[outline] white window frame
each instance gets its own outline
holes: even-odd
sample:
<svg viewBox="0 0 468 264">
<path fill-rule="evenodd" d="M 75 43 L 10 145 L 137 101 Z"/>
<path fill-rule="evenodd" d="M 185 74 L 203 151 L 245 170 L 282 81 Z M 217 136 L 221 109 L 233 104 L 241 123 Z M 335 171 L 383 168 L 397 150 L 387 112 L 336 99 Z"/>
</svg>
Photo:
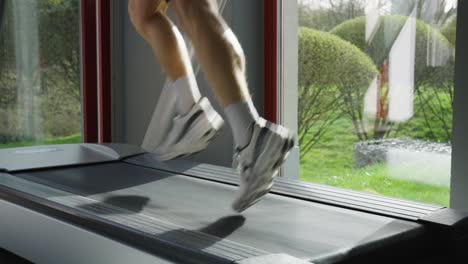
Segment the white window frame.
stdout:
<svg viewBox="0 0 468 264">
<path fill-rule="evenodd" d="M 298 6 L 297 1 L 283 0 L 278 0 L 278 27 L 278 63 L 277 106 L 277 122 L 295 131 L 298 131 L 298 119 L 297 115 L 298 111 L 298 94 L 297 90 L 298 80 L 298 41 L 297 37 L 298 31 Z M 281 175 L 286 178 L 291 179 L 299 179 L 300 156 L 299 150 L 299 146 L 295 146 L 291 152 L 288 159 L 281 170 Z"/>
<path fill-rule="evenodd" d="M 455 62 L 455 85 L 453 113 L 452 148 L 451 190 L 450 191 L 450 207 L 455 209 L 468 210 L 468 164 L 467 160 L 468 156 L 468 123 L 466 117 L 468 114 L 468 76 L 465 71 L 468 67 L 468 2 L 463 0 L 458 0 L 457 15 L 456 49 Z"/>
</svg>

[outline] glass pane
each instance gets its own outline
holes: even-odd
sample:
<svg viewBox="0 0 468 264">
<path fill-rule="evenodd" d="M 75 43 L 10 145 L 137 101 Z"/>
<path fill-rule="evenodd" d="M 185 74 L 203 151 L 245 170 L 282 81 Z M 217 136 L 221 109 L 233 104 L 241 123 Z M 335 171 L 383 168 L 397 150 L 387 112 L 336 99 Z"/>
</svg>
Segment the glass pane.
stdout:
<svg viewBox="0 0 468 264">
<path fill-rule="evenodd" d="M 452 113 L 456 18 L 456 0 L 298 0 L 299 14 L 299 56 L 298 115 L 301 158 L 300 175 L 303 180 L 366 192 L 441 205 L 448 205 L 449 199 L 450 178 Z"/>
<path fill-rule="evenodd" d="M 52 144 L 81 142 L 80 65 L 80 19 L 79 0 L 24 0 L 18 1 L 8 0 L 0 8 L 0 148 L 42 144 Z"/>
</svg>

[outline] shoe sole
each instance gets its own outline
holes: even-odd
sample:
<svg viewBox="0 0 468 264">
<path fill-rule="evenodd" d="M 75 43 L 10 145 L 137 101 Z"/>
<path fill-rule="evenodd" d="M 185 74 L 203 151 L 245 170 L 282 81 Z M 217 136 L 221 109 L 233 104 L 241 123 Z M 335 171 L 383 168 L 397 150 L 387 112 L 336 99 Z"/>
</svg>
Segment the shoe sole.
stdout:
<svg viewBox="0 0 468 264">
<path fill-rule="evenodd" d="M 268 171 L 273 171 L 272 175 L 265 174 L 259 177 L 251 184 L 247 184 L 248 188 L 245 192 L 248 195 L 242 195 L 234 202 L 232 207 L 236 212 L 240 213 L 257 203 L 270 191 L 273 186 L 273 181 L 276 176 L 278 172 L 279 167 L 285 162 L 291 150 L 294 146 L 296 141 L 294 135 L 288 133 L 287 139 L 283 141 L 283 145 L 281 148 L 281 154 L 276 160 L 273 164 L 272 169 Z"/>
</svg>

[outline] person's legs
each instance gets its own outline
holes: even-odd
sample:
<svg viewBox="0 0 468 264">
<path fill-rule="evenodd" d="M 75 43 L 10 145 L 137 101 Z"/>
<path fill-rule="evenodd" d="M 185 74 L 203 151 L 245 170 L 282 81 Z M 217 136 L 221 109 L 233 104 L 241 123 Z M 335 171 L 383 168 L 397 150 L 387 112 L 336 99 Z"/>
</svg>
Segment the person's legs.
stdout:
<svg viewBox="0 0 468 264">
<path fill-rule="evenodd" d="M 246 80 L 244 72 L 245 66 L 245 60 L 243 52 L 234 34 L 224 34 L 230 31 L 218 13 L 216 0 L 171 0 L 171 6 L 175 11 L 179 22 L 184 32 L 188 34 L 193 43 L 197 57 L 208 79 L 212 84 L 214 91 L 223 107 L 227 107 L 231 104 L 241 101 L 247 101 L 250 97 L 248 92 Z"/>
<path fill-rule="evenodd" d="M 204 72 L 225 112 L 232 129 L 236 146 L 236 159 L 242 177 L 239 195 L 232 207 L 237 211 L 243 211 L 255 203 L 270 190 L 274 178 L 294 143 L 294 135 L 284 127 L 273 124 L 259 117 L 250 97 L 245 72 L 245 57 L 238 40 L 220 16 L 217 9 L 216 0 L 172 0 L 171 4 L 176 12 L 179 23 L 192 41 L 198 58 Z"/>
<path fill-rule="evenodd" d="M 176 110 L 181 114 L 187 113 L 191 108 L 201 97 L 198 87 L 196 83 L 187 49 L 184 40 L 176 26 L 173 24 L 165 14 L 166 0 L 129 0 L 129 13 L 131 21 L 138 32 L 147 42 L 151 47 L 154 54 L 162 68 L 170 80 L 174 83 L 172 92 L 177 95 Z"/>
<path fill-rule="evenodd" d="M 166 0 L 129 0 L 128 10 L 130 18 L 136 30 L 147 42 L 151 47 L 155 56 L 166 74 L 172 82 L 170 86 L 162 91 L 142 145 L 144 149 L 154 152 L 162 159 L 170 159 L 180 156 L 192 154 L 205 148 L 221 128 L 223 123 L 220 117 L 205 98 L 202 99 L 195 78 L 186 46 L 182 36 L 177 28 L 165 14 Z M 193 144 L 184 144 L 188 141 Z"/>
<path fill-rule="evenodd" d="M 218 12 L 216 0 L 171 0 L 171 7 L 175 10 L 179 24 L 191 40 L 195 49 L 197 57 L 208 80 L 221 105 L 225 110 L 226 116 L 233 131 L 234 140 L 237 147 L 244 147 L 248 142 L 250 135 L 250 127 L 259 117 L 257 111 L 253 105 L 251 97 L 249 93 L 245 72 L 245 57 L 241 45 L 232 31 L 223 20 Z"/>
</svg>

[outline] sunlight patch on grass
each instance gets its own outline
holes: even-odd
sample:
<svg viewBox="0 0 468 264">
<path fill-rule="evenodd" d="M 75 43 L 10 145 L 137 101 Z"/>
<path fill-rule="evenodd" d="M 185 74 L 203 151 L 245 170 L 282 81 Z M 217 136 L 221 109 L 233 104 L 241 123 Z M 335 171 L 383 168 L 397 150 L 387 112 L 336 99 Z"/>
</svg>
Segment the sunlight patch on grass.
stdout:
<svg viewBox="0 0 468 264">
<path fill-rule="evenodd" d="M 17 142 L 5 144 L 0 144 L 0 148 L 6 148 L 25 147 L 29 146 L 46 145 L 65 144 L 69 144 L 82 143 L 81 134 L 75 134 L 70 136 L 64 137 L 46 139 L 42 140 L 32 141 Z"/>
<path fill-rule="evenodd" d="M 301 157 L 300 172 L 300 179 L 305 181 L 375 194 L 438 205 L 449 206 L 449 201 L 450 191 L 448 187 L 427 184 L 391 178 L 386 164 L 377 164 L 361 168 L 355 168 L 353 159 L 354 153 L 354 144 L 357 139 L 353 133 L 351 122 L 345 119 L 340 119 L 333 126 L 333 127 L 310 152 Z"/>
</svg>

